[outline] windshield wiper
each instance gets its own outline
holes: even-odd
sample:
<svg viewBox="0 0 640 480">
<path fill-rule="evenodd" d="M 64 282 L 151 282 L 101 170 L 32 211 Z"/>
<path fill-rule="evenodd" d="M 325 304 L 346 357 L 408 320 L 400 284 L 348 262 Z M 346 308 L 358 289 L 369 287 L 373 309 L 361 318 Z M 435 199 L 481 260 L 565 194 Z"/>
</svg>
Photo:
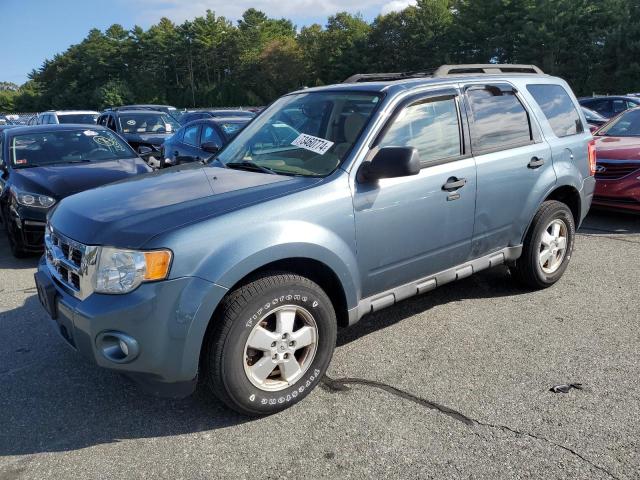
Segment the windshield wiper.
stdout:
<svg viewBox="0 0 640 480">
<path fill-rule="evenodd" d="M 228 168 L 247 169 L 245 170 L 260 171 L 269 174 L 279 174 L 272 169 L 257 164 L 251 161 L 246 160 L 239 162 L 232 162 L 224 164 Z"/>
</svg>

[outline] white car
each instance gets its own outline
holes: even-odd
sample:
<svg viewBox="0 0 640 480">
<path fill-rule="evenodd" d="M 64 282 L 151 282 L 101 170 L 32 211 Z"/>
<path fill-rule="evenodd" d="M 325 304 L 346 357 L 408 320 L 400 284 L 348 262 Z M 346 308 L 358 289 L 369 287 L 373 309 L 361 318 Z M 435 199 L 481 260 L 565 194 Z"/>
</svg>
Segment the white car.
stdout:
<svg viewBox="0 0 640 480">
<path fill-rule="evenodd" d="M 88 110 L 61 110 L 55 111 L 54 110 L 43 112 L 38 114 L 35 121 L 29 124 L 37 125 L 48 124 L 96 124 L 99 113 L 100 112 Z"/>
</svg>

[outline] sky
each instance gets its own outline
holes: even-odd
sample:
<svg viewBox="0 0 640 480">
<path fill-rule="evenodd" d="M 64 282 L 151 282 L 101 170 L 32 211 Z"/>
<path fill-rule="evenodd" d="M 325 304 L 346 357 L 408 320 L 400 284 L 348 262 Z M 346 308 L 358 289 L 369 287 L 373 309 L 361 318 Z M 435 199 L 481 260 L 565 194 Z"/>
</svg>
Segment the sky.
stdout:
<svg viewBox="0 0 640 480">
<path fill-rule="evenodd" d="M 325 24 L 328 16 L 339 11 L 361 14 L 366 20 L 371 21 L 379 14 L 403 9 L 415 0 L 211 0 L 11 0 L 0 0 L 0 17 L 3 21 L 3 44 L 11 47 L 4 48 L 0 60 L 0 80 L 21 84 L 28 80 L 28 72 L 41 66 L 44 61 L 66 50 L 69 46 L 81 42 L 91 28 L 105 29 L 116 22 L 128 29 L 138 25 L 146 29 L 164 16 L 177 23 L 203 15 L 209 9 L 219 16 L 224 16 L 235 22 L 245 10 L 252 7 L 261 10 L 271 17 L 291 19 L 299 28 L 314 23 Z"/>
</svg>

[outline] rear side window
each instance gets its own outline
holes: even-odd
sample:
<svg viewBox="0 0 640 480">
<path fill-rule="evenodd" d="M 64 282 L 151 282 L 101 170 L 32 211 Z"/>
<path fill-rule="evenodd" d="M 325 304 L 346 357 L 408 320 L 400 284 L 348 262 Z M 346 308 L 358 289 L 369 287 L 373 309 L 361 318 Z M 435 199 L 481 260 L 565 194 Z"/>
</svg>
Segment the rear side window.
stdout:
<svg viewBox="0 0 640 480">
<path fill-rule="evenodd" d="M 576 134 L 583 132 L 583 127 L 578 112 L 566 90 L 559 85 L 538 84 L 540 85 L 527 85 L 527 89 L 541 108 L 551 127 L 554 133 L 558 137 L 563 137 Z"/>
<path fill-rule="evenodd" d="M 476 151 L 496 150 L 516 147 L 531 143 L 532 137 L 528 114 L 513 91 L 494 86 L 473 87 L 467 90 L 467 96 L 470 108 L 472 148 Z"/>
<path fill-rule="evenodd" d="M 409 106 L 402 110 L 389 129 L 380 143 L 380 147 L 391 146 L 409 146 L 414 147 L 419 151 L 421 162 L 426 163 L 448 158 L 459 156 L 461 152 L 460 132 L 458 118 L 458 109 L 454 98 L 448 98 L 416 103 Z"/>
</svg>

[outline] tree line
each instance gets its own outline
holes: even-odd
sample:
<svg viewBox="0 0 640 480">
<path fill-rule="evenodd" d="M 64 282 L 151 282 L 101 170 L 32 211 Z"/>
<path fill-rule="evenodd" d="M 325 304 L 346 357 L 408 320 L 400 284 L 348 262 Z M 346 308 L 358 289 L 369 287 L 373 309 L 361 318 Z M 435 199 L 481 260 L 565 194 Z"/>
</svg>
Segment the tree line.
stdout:
<svg viewBox="0 0 640 480">
<path fill-rule="evenodd" d="M 461 63 L 534 63 L 548 73 L 564 77 L 579 95 L 640 91 L 640 2 L 636 0 L 417 0 L 416 5 L 366 21 L 360 16 L 343 12 L 330 16 L 325 25 L 314 24 L 298 29 L 290 20 L 270 18 L 256 9 L 248 9 L 235 24 L 209 10 L 202 16 L 178 25 L 165 17 L 147 30 L 137 26 L 130 30 L 116 24 L 103 31 L 92 29 L 83 41 L 54 56 L 29 74 L 29 80 L 17 90 L 0 90 L 0 110 L 37 111 L 52 108 L 100 108 L 129 103 L 167 103 L 180 107 L 230 105 L 263 105 L 282 94 L 299 88 L 340 82 L 354 73 L 408 71 L 426 71 L 442 64 Z"/>
</svg>

